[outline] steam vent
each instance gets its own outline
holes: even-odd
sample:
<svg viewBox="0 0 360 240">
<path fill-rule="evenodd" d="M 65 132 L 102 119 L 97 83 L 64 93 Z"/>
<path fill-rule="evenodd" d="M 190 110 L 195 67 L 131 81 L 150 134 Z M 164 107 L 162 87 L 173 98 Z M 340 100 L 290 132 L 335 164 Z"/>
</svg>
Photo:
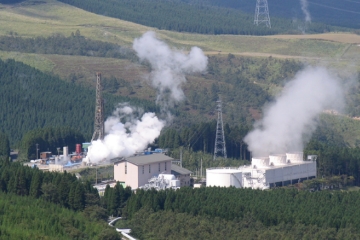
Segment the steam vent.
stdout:
<svg viewBox="0 0 360 240">
<path fill-rule="evenodd" d="M 298 152 L 296 153 L 290 153 L 275 155 L 270 155 L 269 157 L 257 158 L 252 158 L 252 162 L 251 165 L 237 168 L 212 168 L 206 170 L 206 186 L 213 186 L 228 187 L 232 186 L 240 188 L 266 189 L 298 183 L 308 179 L 316 178 L 316 155 L 309 155 L 307 160 L 303 160 L 303 152 Z"/>
</svg>

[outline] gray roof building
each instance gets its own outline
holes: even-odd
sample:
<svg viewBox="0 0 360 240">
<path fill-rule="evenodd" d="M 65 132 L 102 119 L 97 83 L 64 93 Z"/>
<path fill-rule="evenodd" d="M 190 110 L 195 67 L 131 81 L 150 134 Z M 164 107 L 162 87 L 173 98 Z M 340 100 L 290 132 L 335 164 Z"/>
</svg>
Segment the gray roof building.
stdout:
<svg viewBox="0 0 360 240">
<path fill-rule="evenodd" d="M 181 167 L 176 164 L 172 164 L 171 167 L 172 174 L 176 175 L 180 175 L 178 174 L 182 175 L 190 174 L 193 173 L 189 170 Z M 176 174 L 173 173 L 173 172 L 178 173 Z"/>
<path fill-rule="evenodd" d="M 134 156 L 126 158 L 124 158 L 117 160 L 114 161 L 114 164 L 126 161 L 138 166 L 154 163 L 161 162 L 169 160 L 173 160 L 174 159 L 161 153 L 153 153 L 155 154 L 144 155 Z"/>
</svg>

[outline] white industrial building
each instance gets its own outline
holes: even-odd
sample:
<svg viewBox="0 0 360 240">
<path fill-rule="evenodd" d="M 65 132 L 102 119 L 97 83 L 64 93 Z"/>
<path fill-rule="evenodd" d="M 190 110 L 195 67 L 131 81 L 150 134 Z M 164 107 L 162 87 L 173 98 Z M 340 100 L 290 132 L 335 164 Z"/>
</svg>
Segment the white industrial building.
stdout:
<svg viewBox="0 0 360 240">
<path fill-rule="evenodd" d="M 288 153 L 281 155 L 270 155 L 269 157 L 261 158 L 252 158 L 252 162 L 251 165 L 237 168 L 214 168 L 206 170 L 206 186 L 213 186 L 228 187 L 233 186 L 239 188 L 265 189 L 293 184 L 309 179 L 316 178 L 316 156 L 312 155 L 308 156 L 308 159 L 304 161 L 302 152 L 296 153 Z"/>
</svg>

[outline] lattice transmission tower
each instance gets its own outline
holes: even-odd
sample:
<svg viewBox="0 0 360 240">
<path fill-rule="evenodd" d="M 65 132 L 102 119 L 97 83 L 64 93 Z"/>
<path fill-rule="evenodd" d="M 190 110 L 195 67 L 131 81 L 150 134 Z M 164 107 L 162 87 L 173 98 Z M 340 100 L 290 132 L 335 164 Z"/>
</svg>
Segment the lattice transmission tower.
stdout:
<svg viewBox="0 0 360 240">
<path fill-rule="evenodd" d="M 256 0 L 256 6 L 255 11 L 254 24 L 258 26 L 260 24 L 264 23 L 267 27 L 271 28 L 271 26 L 269 14 L 268 4 L 267 0 Z"/>
<path fill-rule="evenodd" d="M 215 140 L 214 153 L 213 160 L 216 160 L 217 155 L 218 156 L 222 156 L 225 158 L 227 158 L 226 147 L 224 131 L 222 115 L 222 102 L 220 98 L 217 102 L 217 108 L 218 116 L 217 123 Z"/>
<path fill-rule="evenodd" d="M 96 100 L 95 113 L 94 128 L 94 132 L 91 141 L 100 140 L 98 139 L 103 140 L 104 138 L 104 102 L 102 96 L 102 88 L 101 77 L 101 73 L 97 72 L 96 75 L 97 79 L 96 86 Z"/>
</svg>

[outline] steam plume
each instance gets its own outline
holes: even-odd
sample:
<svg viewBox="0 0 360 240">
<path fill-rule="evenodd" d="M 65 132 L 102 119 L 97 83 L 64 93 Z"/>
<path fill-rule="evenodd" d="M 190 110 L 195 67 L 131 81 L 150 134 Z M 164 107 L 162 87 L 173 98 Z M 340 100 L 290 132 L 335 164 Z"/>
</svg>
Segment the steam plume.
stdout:
<svg viewBox="0 0 360 240">
<path fill-rule="evenodd" d="M 162 128 L 164 127 L 165 123 L 157 118 L 154 113 L 146 113 L 139 119 L 133 115 L 136 110 L 129 106 L 123 105 L 114 111 L 112 116 L 108 117 L 105 123 L 105 131 L 107 134 L 102 142 L 101 140 L 93 141 L 88 153 L 87 158 L 93 163 L 103 160 L 108 160 L 117 157 L 127 157 L 132 155 L 139 151 L 144 149 L 158 137 Z M 128 119 L 124 124 L 120 120 L 125 117 Z"/>
<path fill-rule="evenodd" d="M 310 13 L 308 9 L 308 4 L 307 0 L 300 0 L 301 6 L 301 8 L 305 16 L 305 21 L 307 22 L 311 22 L 311 17 Z"/>
<path fill-rule="evenodd" d="M 162 111 L 167 111 L 171 105 L 184 99 L 184 94 L 180 86 L 186 82 L 185 74 L 205 71 L 206 69 L 208 59 L 200 48 L 196 47 L 192 47 L 190 52 L 187 55 L 175 49 L 171 49 L 166 43 L 157 39 L 155 33 L 150 31 L 146 33 L 141 37 L 134 40 L 133 47 L 141 61 L 148 61 L 152 67 L 152 71 L 150 75 L 150 79 L 152 86 L 158 90 L 157 103 L 163 107 Z"/>
<path fill-rule="evenodd" d="M 343 88 L 338 78 L 334 76 L 324 68 L 315 68 L 309 67 L 297 74 L 294 79 L 285 86 L 281 95 L 265 110 L 263 119 L 255 124 L 255 129 L 247 135 L 244 139 L 249 146 L 249 150 L 252 151 L 254 157 L 268 156 L 270 154 L 284 153 L 291 151 L 302 151 L 303 145 L 310 137 L 316 127 L 316 118 L 322 111 L 332 108 L 338 108 L 342 106 L 344 97 Z"/>
<path fill-rule="evenodd" d="M 152 84 L 158 91 L 157 103 L 162 105 L 164 111 L 171 107 L 173 102 L 178 102 L 184 99 L 184 94 L 181 88 L 181 84 L 186 83 L 185 74 L 204 71 L 207 65 L 207 58 L 200 48 L 193 47 L 187 55 L 176 50 L 171 49 L 167 44 L 157 39 L 154 32 L 147 32 L 141 37 L 134 40 L 133 46 L 138 55 L 141 60 L 146 60 L 151 64 L 152 70 L 150 77 Z M 117 157 L 127 157 L 133 155 L 138 151 L 142 151 L 160 135 L 161 130 L 165 125 L 165 121 L 157 118 L 154 113 L 142 113 L 142 109 L 137 109 L 122 103 L 105 122 L 105 131 L 106 135 L 103 141 L 99 140 L 93 141 L 88 153 L 86 161 L 90 161 L 94 163 L 104 160 L 108 160 Z M 135 112 L 142 118 L 136 117 Z"/>
</svg>

